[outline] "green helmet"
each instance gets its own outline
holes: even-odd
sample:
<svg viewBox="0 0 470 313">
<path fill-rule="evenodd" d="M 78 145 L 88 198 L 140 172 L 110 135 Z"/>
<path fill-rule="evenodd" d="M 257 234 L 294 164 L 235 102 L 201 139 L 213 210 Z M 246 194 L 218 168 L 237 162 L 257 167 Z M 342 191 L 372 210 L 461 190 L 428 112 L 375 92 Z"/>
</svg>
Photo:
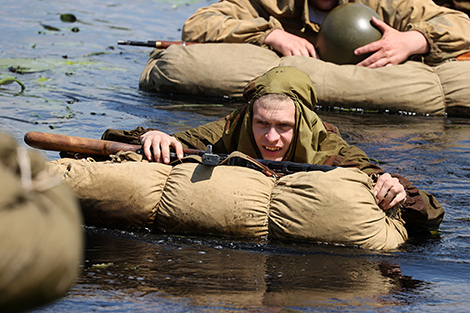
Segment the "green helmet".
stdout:
<svg viewBox="0 0 470 313">
<path fill-rule="evenodd" d="M 354 55 L 354 50 L 369 43 L 379 40 L 382 36 L 381 32 L 372 24 L 371 19 L 373 17 L 380 19 L 377 13 L 367 6 L 359 3 L 346 3 L 335 8 L 326 16 L 322 24 L 317 38 L 316 49 L 319 55 L 320 59 L 338 64 L 356 64 L 371 55 L 370 54 Z"/>
</svg>

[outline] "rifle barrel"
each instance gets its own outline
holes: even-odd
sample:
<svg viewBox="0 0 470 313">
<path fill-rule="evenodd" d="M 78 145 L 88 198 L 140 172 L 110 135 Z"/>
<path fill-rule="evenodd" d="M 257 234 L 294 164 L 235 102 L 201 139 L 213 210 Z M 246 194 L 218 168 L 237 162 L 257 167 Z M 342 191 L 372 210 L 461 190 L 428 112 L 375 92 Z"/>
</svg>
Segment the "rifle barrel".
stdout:
<svg viewBox="0 0 470 313">
<path fill-rule="evenodd" d="M 125 45 L 136 46 L 151 47 L 159 49 L 165 49 L 172 45 L 186 45 L 197 44 L 194 42 L 174 41 L 143 41 L 119 40 L 117 45 Z"/>
</svg>

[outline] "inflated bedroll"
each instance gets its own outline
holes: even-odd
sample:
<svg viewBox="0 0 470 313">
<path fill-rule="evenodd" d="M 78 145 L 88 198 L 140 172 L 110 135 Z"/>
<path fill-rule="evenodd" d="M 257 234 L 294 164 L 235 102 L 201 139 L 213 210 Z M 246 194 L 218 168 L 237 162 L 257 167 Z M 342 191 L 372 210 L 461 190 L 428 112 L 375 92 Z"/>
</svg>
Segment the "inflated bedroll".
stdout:
<svg viewBox="0 0 470 313">
<path fill-rule="evenodd" d="M 196 234 L 249 238 L 262 238 L 326 243 L 360 247 L 370 249 L 395 249 L 408 240 L 407 232 L 397 212 L 385 214 L 379 207 L 372 192 L 373 183 L 367 175 L 356 169 L 337 168 L 329 171 L 300 172 L 277 178 L 269 177 L 259 171 L 244 167 L 224 165 L 209 166 L 194 162 L 181 163 L 174 166 L 143 161 L 141 156 L 133 152 L 119 152 L 112 161 L 96 162 L 89 160 L 62 159 L 49 162 L 49 170 L 61 175 L 66 183 L 74 190 L 80 200 L 86 224 L 114 228 L 145 228 L 177 234 Z M 230 157 L 241 157 L 235 153 Z"/>
<path fill-rule="evenodd" d="M 250 80 L 277 66 L 294 66 L 310 75 L 317 92 L 320 106 L 329 107 L 356 108 L 384 111 L 437 115 L 470 116 L 470 61 L 450 61 L 434 66 L 427 65 L 420 62 L 408 61 L 400 65 L 372 69 L 350 65 L 338 65 L 316 59 L 300 56 L 279 57 L 275 52 L 265 48 L 249 44 L 213 43 L 215 44 L 173 45 L 164 50 L 154 50 L 140 78 L 140 89 L 165 93 L 175 93 L 205 96 L 216 96 L 241 97 L 245 84 Z"/>
</svg>

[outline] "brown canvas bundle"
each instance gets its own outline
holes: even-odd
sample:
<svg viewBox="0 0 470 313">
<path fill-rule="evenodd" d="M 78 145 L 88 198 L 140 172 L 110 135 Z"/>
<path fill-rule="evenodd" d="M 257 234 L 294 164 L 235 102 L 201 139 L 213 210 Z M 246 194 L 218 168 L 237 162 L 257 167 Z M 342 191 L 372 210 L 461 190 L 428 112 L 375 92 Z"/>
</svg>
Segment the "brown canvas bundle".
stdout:
<svg viewBox="0 0 470 313">
<path fill-rule="evenodd" d="M 65 293 L 74 281 L 79 271 L 79 265 L 83 256 L 83 244 L 82 221 L 78 202 L 69 188 L 61 182 L 59 177 L 46 173 L 44 160 L 40 155 L 17 146 L 14 139 L 2 133 L 0 139 L 0 264 L 0 311 L 5 312 L 29 309 L 55 299 Z"/>
<path fill-rule="evenodd" d="M 467 85 L 470 80 L 470 61 L 448 61 L 436 66 L 431 66 L 420 62 L 408 61 L 401 65 L 372 69 L 350 65 L 337 65 L 312 58 L 297 56 L 279 57 L 274 51 L 250 44 L 208 43 L 188 46 L 171 46 L 165 50 L 154 50 L 140 78 L 140 88 L 145 90 L 207 96 L 220 96 L 241 97 L 245 85 L 252 79 L 277 66 L 293 66 L 307 73 L 313 81 L 318 98 L 318 105 L 368 109 L 413 112 L 422 114 L 441 115 L 447 113 L 457 115 L 470 115 L 470 90 Z"/>
<path fill-rule="evenodd" d="M 121 155 L 118 162 L 93 162 L 82 160 L 63 159 L 49 163 L 50 168 L 63 174 L 64 179 L 75 191 L 81 201 L 85 218 L 87 224 L 111 227 L 143 227 L 183 234 L 206 234 L 239 237 L 260 237 L 351 245 L 372 249 L 394 249 L 407 240 L 407 233 L 399 217 L 388 216 L 379 208 L 371 191 L 372 182 L 368 176 L 356 169 L 339 168 L 328 172 L 308 172 L 284 176 L 278 180 L 266 176 L 260 172 L 246 168 L 222 165 L 211 167 L 196 163 L 184 163 L 173 166 L 156 163 L 124 161 Z"/>
</svg>

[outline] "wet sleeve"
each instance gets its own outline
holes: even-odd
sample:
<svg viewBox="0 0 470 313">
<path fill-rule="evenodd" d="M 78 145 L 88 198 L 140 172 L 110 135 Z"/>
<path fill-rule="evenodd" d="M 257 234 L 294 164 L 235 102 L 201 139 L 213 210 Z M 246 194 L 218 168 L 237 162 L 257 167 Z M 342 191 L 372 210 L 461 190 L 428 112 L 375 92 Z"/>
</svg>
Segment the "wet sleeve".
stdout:
<svg viewBox="0 0 470 313">
<path fill-rule="evenodd" d="M 402 218 L 407 229 L 411 234 L 438 228 L 444 216 L 444 211 L 440 203 L 430 194 L 419 189 L 405 178 L 399 175 L 393 174 L 392 177 L 397 177 L 407 193 L 407 199 L 401 209 Z M 369 159 L 363 151 L 353 146 L 350 146 L 340 153 L 342 157 L 341 162 L 337 165 L 344 167 L 349 167 L 354 166 L 359 168 L 370 176 L 382 175 L 385 172 L 378 166 L 369 162 Z"/>
<path fill-rule="evenodd" d="M 221 119 L 217 120 L 186 131 L 174 133 L 173 136 L 179 140 L 183 145 L 184 148 L 203 150 L 206 150 L 207 145 L 212 145 L 214 153 L 226 153 L 225 149 L 223 145 L 222 138 L 223 133 L 226 122 L 226 117 Z"/>
<path fill-rule="evenodd" d="M 251 43 L 257 45 L 264 45 L 264 40 L 268 33 L 275 29 L 283 29 L 280 22 L 267 14 L 261 5 L 256 5 L 255 2 L 247 0 L 225 0 L 203 8 L 198 9 L 184 24 L 182 35 L 182 40 L 189 42 L 215 42 L 238 43 Z"/>
<path fill-rule="evenodd" d="M 132 130 L 109 129 L 108 129 L 102 134 L 101 139 L 126 143 L 140 145 L 140 136 L 149 131 L 158 130 L 154 128 L 146 128 L 139 126 Z"/>
<path fill-rule="evenodd" d="M 395 174 L 391 177 L 397 177 L 407 193 L 407 199 L 401 209 L 402 218 L 407 229 L 411 234 L 438 228 L 444 216 L 444 210 L 440 203 L 430 194 L 419 189 L 404 177 Z M 357 167 L 370 176 L 380 175 L 384 173 L 383 169 L 376 165 L 371 163 L 363 151 L 350 145 L 349 148 L 345 148 L 340 152 L 340 156 L 335 156 L 334 160 L 337 162 L 337 166 L 346 167 Z"/>
<path fill-rule="evenodd" d="M 405 178 L 399 175 L 391 175 L 394 177 L 398 178 L 400 182 L 404 187 L 407 194 L 406 200 L 401 209 L 402 218 L 405 222 L 405 226 L 410 233 L 414 233 L 438 228 L 444 217 L 444 210 L 441 204 L 430 194 L 424 191 L 420 190 Z"/>
<path fill-rule="evenodd" d="M 226 117 L 213 122 L 208 123 L 185 131 L 178 132 L 171 135 L 181 142 L 184 148 L 203 150 L 206 150 L 207 145 L 211 144 L 214 148 L 213 152 L 220 153 L 225 153 L 224 148 L 220 148 L 223 144 L 221 139 L 223 134 L 224 128 L 226 121 Z M 140 126 L 132 130 L 107 129 L 102 135 L 101 139 L 140 145 L 140 136 L 149 131 L 158 130 L 154 128 L 144 128 Z M 219 147 L 219 151 L 215 149 Z"/>
<path fill-rule="evenodd" d="M 424 56 L 424 60 L 428 63 L 439 63 L 446 59 L 455 57 L 470 50 L 470 19 L 465 13 L 447 8 L 437 5 L 431 0 L 397 0 L 393 1 L 381 1 L 382 5 L 377 11 L 387 24 L 400 31 L 410 31 L 415 30 L 420 32 L 424 35 L 430 46 L 430 51 Z"/>
<path fill-rule="evenodd" d="M 323 122 L 328 134 L 326 138 L 320 144 L 320 151 L 328 155 L 326 159 L 324 160 L 323 165 L 346 167 L 352 167 L 357 168 L 369 175 L 375 174 L 379 175 L 385 173 L 382 169 L 376 165 L 371 163 L 365 152 L 353 145 L 349 145 L 341 136 L 337 127 L 329 123 Z"/>
</svg>

